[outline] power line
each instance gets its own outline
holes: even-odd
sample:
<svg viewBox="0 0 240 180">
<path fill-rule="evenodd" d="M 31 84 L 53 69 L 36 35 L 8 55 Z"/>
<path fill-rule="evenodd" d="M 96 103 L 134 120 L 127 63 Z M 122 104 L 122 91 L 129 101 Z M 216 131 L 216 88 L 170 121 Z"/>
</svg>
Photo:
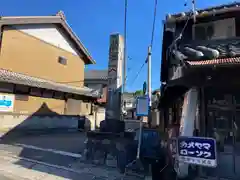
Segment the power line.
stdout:
<svg viewBox="0 0 240 180">
<path fill-rule="evenodd" d="M 152 49 L 154 39 L 155 31 L 156 18 L 157 14 L 157 8 L 158 0 L 155 0 L 154 9 L 153 22 L 152 27 L 151 38 L 150 45 Z M 143 68 L 148 61 L 148 58 L 146 58 L 146 59 L 140 68 L 140 69 L 137 73 L 134 79 L 133 78 L 132 86 L 136 80 L 141 72 Z"/>
<path fill-rule="evenodd" d="M 140 68 L 140 70 L 139 70 L 134 78 L 132 84 L 131 82 L 132 86 L 135 82 L 135 81 L 138 77 L 143 68 L 146 63 L 144 62 Z"/>
<path fill-rule="evenodd" d="M 155 0 L 154 11 L 153 23 L 152 30 L 151 42 L 150 45 L 152 49 L 154 39 L 155 29 L 156 20 L 157 10 L 157 5 L 158 1 L 156 0 Z"/>
<path fill-rule="evenodd" d="M 188 24 L 189 20 L 190 20 L 192 15 L 194 16 L 193 18 L 195 19 L 193 20 L 195 24 L 196 19 L 195 18 L 195 9 L 193 9 L 192 12 L 190 12 L 186 21 L 183 28 L 180 33 L 173 41 L 168 47 L 166 51 L 167 56 L 169 57 L 171 55 L 173 46 L 176 45 L 177 41 L 181 40 L 185 30 Z M 185 64 L 185 61 L 181 62 L 184 64 Z M 195 3 L 195 1 L 193 0 L 192 3 Z"/>
<path fill-rule="evenodd" d="M 74 81 L 68 81 L 56 82 L 59 83 L 65 84 L 78 83 L 83 82 L 84 83 L 87 81 L 83 80 L 74 80 L 76 81 L 72 80 Z M 129 73 L 132 71 L 132 67 L 129 67 L 127 70 L 128 74 Z M 131 61 L 133 59 L 130 57 L 126 58 Z M 101 79 L 105 80 L 109 79 L 106 77 L 105 79 L 104 77 Z M 114 80 L 118 79 L 116 78 L 118 77 L 114 78 Z M 125 79 L 127 80 L 127 75 Z"/>
<path fill-rule="evenodd" d="M 186 23 L 185 23 L 183 28 L 180 33 L 173 41 L 169 46 L 167 50 L 167 52 L 169 48 L 171 52 L 172 47 L 177 43 L 177 41 L 181 40 L 184 32 L 187 26 L 189 21 L 191 18 L 192 13 L 190 13 L 187 20 L 186 19 Z"/>
<path fill-rule="evenodd" d="M 127 68 L 127 72 L 130 73 L 132 70 L 132 66 Z M 128 56 L 127 60 L 131 61 L 132 59 L 132 58 Z M 128 75 L 126 75 L 125 80 L 126 82 L 128 79 Z"/>
</svg>

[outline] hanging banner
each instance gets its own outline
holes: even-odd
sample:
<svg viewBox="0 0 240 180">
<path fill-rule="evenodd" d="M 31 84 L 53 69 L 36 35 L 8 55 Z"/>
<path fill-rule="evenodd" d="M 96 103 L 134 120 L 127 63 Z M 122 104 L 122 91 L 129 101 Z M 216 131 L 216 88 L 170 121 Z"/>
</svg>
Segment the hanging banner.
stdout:
<svg viewBox="0 0 240 180">
<path fill-rule="evenodd" d="M 14 104 L 14 99 L 15 99 L 14 95 L 0 94 L 0 112 L 13 112 Z"/>
<path fill-rule="evenodd" d="M 217 165 L 216 143 L 215 139 L 211 138 L 201 137 L 186 137 L 180 136 L 178 139 L 177 145 L 178 151 L 178 158 L 179 162 L 183 162 L 189 164 L 193 164 L 203 166 L 212 167 L 216 167 Z"/>
</svg>

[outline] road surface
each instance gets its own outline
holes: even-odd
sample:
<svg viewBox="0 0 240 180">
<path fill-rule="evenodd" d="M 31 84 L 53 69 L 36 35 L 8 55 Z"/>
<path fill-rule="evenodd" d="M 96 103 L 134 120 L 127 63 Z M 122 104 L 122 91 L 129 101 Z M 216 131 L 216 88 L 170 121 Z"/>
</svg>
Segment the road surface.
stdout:
<svg viewBox="0 0 240 180">
<path fill-rule="evenodd" d="M 75 132 L 77 133 L 69 133 L 51 134 L 32 136 L 28 136 L 16 138 L 9 140 L 0 141 L 0 172 L 1 176 L 5 176 L 5 174 L 1 172 L 12 173 L 15 175 L 19 175 L 22 177 L 19 180 L 35 179 L 35 177 L 40 180 L 65 179 L 70 179 L 72 180 L 81 178 L 85 180 L 91 179 L 114 180 L 121 179 L 122 175 L 115 169 L 104 166 L 95 166 L 91 164 L 87 164 L 83 162 L 83 156 L 85 136 L 84 133 Z"/>
<path fill-rule="evenodd" d="M 16 180 L 13 178 L 11 178 L 0 174 L 0 179 L 3 180 Z"/>
</svg>

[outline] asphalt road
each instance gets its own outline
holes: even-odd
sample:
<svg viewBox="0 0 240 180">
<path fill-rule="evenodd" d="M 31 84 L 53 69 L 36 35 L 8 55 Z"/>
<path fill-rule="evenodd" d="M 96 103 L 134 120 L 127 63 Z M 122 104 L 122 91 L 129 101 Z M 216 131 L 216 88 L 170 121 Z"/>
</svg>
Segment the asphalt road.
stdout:
<svg viewBox="0 0 240 180">
<path fill-rule="evenodd" d="M 84 153 L 85 146 L 84 142 L 86 139 L 85 133 L 81 132 L 63 132 L 61 133 L 44 134 L 21 136 L 12 138 L 4 138 L 4 140 L 0 140 L 0 156 L 5 157 L 16 157 L 25 158 L 26 161 L 32 160 L 36 163 L 44 163 L 46 166 L 53 165 L 57 167 L 70 169 L 75 170 L 89 169 L 92 174 L 96 174 L 93 176 L 99 177 L 100 179 L 107 179 L 105 178 L 101 178 L 100 177 L 105 174 L 109 175 L 109 178 L 115 180 L 119 175 L 119 171 L 106 167 L 96 167 L 90 164 L 86 164 L 81 160 L 84 156 L 83 151 Z M 138 127 L 139 123 L 129 123 L 128 127 L 134 129 Z M 25 163 L 20 163 L 23 161 L 18 161 L 14 163 L 17 166 L 25 167 Z M 9 177 L 4 177 L 4 173 L 0 177 L 0 180 L 5 178 L 9 180 Z M 79 179 L 79 174 L 76 178 Z M 36 170 L 40 172 L 42 170 Z M 83 179 L 89 179 L 88 177 Z"/>
<path fill-rule="evenodd" d="M 44 134 L 38 135 L 40 134 L 32 135 L 28 135 L 15 138 L 11 139 L 12 138 L 4 138 L 8 140 L 0 141 L 0 144 L 10 145 L 19 144 L 23 144 L 30 145 L 38 147 L 45 149 L 54 149 L 58 150 L 63 151 L 80 154 L 83 153 L 85 146 L 84 142 L 86 139 L 85 133 L 83 132 L 65 132 L 67 133 L 61 132 L 63 133 Z M 138 122 L 134 122 L 128 121 L 125 125 L 126 130 L 130 129 L 134 130 L 139 128 L 139 124 Z"/>
<path fill-rule="evenodd" d="M 0 150 L 4 151 L 8 153 L 8 155 L 21 157 L 22 158 L 32 159 L 33 160 L 55 165 L 67 167 L 72 167 L 70 166 L 75 163 L 80 159 L 74 157 L 60 154 L 43 150 L 38 150 L 30 148 L 26 148 L 19 146 L 9 145 L 5 145 L 1 144 L 0 146 Z"/>
<path fill-rule="evenodd" d="M 54 149 L 75 153 L 82 153 L 84 149 L 84 142 L 86 139 L 85 133 L 81 132 L 65 132 L 67 133 L 62 132 L 62 133 L 42 134 L 20 136 L 16 138 L 11 139 L 5 138 L 8 140 L 4 141 L 0 141 L 1 144 L 25 144 L 39 147 L 49 149 Z"/>
<path fill-rule="evenodd" d="M 14 180 L 14 179 L 6 177 L 6 176 L 0 174 L 0 179 L 3 180 Z"/>
<path fill-rule="evenodd" d="M 84 142 L 86 140 L 85 133 L 79 132 L 73 132 L 69 133 L 65 133 L 49 134 L 42 135 L 22 136 L 18 138 L 11 139 L 7 141 L 0 141 L 0 150 L 7 152 L 11 155 L 17 156 L 23 158 L 32 159 L 38 161 L 56 165 L 60 166 L 71 167 L 71 165 L 80 160 L 80 157 L 83 152 L 85 147 Z"/>
<path fill-rule="evenodd" d="M 109 175 L 110 179 L 116 179 L 115 177 L 119 176 L 119 172 L 113 169 L 105 167 L 95 167 L 95 165 L 83 163 L 81 155 L 84 149 L 85 133 L 65 133 L 59 134 L 47 134 L 39 136 L 28 136 L 16 138 L 12 140 L 4 141 L 0 141 L 0 157 L 21 157 L 23 161 L 19 161 L 14 162 L 14 165 L 27 168 L 30 168 L 23 162 L 24 160 L 36 163 L 41 163 L 47 166 L 53 166 L 58 167 L 63 169 L 65 168 L 70 169 L 74 171 L 77 170 L 81 171 L 84 169 L 89 169 L 89 173 L 80 175 L 80 176 L 84 176 L 84 179 L 91 179 L 93 175 L 100 178 L 100 179 L 107 179 L 105 178 L 101 178 L 104 175 Z M 68 178 L 71 179 L 79 179 L 79 174 L 74 178 Z M 5 175 L 0 173 L 0 180 L 8 177 L 1 178 L 1 176 Z M 33 170 L 40 172 L 44 172 L 40 169 Z M 62 174 L 57 176 L 64 177 Z M 86 177 L 91 176 L 91 178 Z"/>
</svg>

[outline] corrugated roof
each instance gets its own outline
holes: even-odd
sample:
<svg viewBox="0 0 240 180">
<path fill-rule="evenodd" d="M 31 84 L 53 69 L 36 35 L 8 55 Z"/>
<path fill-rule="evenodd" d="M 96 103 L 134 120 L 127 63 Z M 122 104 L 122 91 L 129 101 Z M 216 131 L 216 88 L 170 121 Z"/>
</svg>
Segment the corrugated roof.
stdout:
<svg viewBox="0 0 240 180">
<path fill-rule="evenodd" d="M 83 54 L 84 60 L 86 64 L 94 64 L 96 63 L 93 59 L 90 54 L 81 41 L 73 31 L 69 25 L 67 23 L 65 17 L 62 12 L 60 12 L 56 14 L 58 15 L 50 16 L 18 16 L 0 17 L 0 27 L 6 25 L 13 25 L 32 24 L 57 24 L 61 26 L 66 33 L 70 38 L 75 45 L 80 54 Z"/>
<path fill-rule="evenodd" d="M 84 79 L 87 80 L 107 80 L 108 78 L 108 70 L 87 70 L 86 72 L 85 70 L 85 75 Z"/>
<path fill-rule="evenodd" d="M 191 66 L 204 66 L 219 65 L 226 65 L 230 64 L 228 65 L 239 64 L 240 66 L 240 57 L 235 57 L 237 58 L 229 58 L 217 59 L 209 60 L 193 61 L 185 61 Z"/>
<path fill-rule="evenodd" d="M 34 77 L 19 73 L 14 72 L 4 69 L 0 69 L 0 81 L 10 83 L 24 85 L 32 87 L 42 88 L 51 90 L 63 92 L 70 93 L 74 94 L 87 96 L 94 97 L 98 98 L 100 95 L 99 93 L 89 88 L 85 87 L 84 88 L 66 85 L 66 84 L 57 83 L 52 81 Z"/>
</svg>

